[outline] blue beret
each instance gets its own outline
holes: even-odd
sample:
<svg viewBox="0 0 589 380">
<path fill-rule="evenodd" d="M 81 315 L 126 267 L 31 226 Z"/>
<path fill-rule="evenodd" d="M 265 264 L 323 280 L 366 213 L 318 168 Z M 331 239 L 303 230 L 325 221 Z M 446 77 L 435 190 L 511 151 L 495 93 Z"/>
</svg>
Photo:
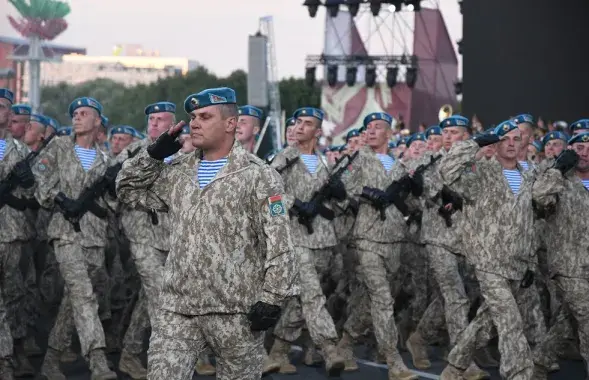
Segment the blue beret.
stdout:
<svg viewBox="0 0 589 380">
<path fill-rule="evenodd" d="M 331 146 L 327 149 L 329 150 L 327 151 L 334 152 L 338 151 L 340 147 L 338 146 L 337 146 L 333 145 L 335 146 Z"/>
<path fill-rule="evenodd" d="M 184 102 L 184 110 L 189 113 L 197 109 L 207 107 L 212 105 L 229 104 L 237 104 L 236 95 L 233 89 L 225 87 L 208 89 L 188 96 Z"/>
<path fill-rule="evenodd" d="M 366 132 L 366 126 L 364 125 L 362 126 L 358 129 L 358 130 L 361 135 L 363 133 Z"/>
<path fill-rule="evenodd" d="M 296 110 L 293 115 L 293 118 L 296 119 L 300 117 L 314 117 L 321 121 L 322 121 L 324 117 L 324 113 L 325 112 L 320 109 L 311 107 L 304 107 Z"/>
<path fill-rule="evenodd" d="M 296 123 L 296 119 L 292 117 L 288 119 L 287 118 L 286 125 L 287 128 L 295 125 Z"/>
<path fill-rule="evenodd" d="M 494 135 L 495 133 L 495 127 L 490 127 L 492 128 L 488 128 L 483 132 L 486 134 L 490 134 Z"/>
<path fill-rule="evenodd" d="M 522 124 L 523 123 L 527 123 L 534 124 L 534 120 L 531 114 L 521 114 L 517 116 L 513 119 L 513 120 L 516 125 Z"/>
<path fill-rule="evenodd" d="M 569 139 L 569 137 L 564 133 L 560 131 L 554 131 L 545 135 L 542 140 L 542 144 L 545 145 L 549 141 L 558 139 L 563 141 L 566 143 Z"/>
<path fill-rule="evenodd" d="M 189 125 L 185 125 L 182 129 L 181 134 L 184 135 L 190 135 L 190 129 Z"/>
<path fill-rule="evenodd" d="M 147 106 L 144 111 L 145 115 L 148 115 L 153 113 L 166 112 L 175 113 L 176 109 L 176 105 L 173 103 L 165 101 L 161 101 L 161 102 L 154 103 Z"/>
<path fill-rule="evenodd" d="M 43 115 L 37 114 L 31 114 L 31 118 L 30 121 L 38 122 L 39 123 L 46 127 L 49 126 L 50 126 L 50 122 L 49 118 Z"/>
<path fill-rule="evenodd" d="M 397 143 L 394 141 L 390 141 L 388 144 L 388 148 L 391 149 L 393 149 L 397 147 Z"/>
<path fill-rule="evenodd" d="M 53 128 L 57 131 L 60 126 L 59 122 L 53 118 L 47 117 L 47 118 L 49 122 L 49 126 Z"/>
<path fill-rule="evenodd" d="M 470 122 L 468 118 L 458 115 L 454 115 L 442 120 L 442 121 L 439 125 L 440 128 L 443 129 L 447 127 L 462 127 L 469 128 Z"/>
<path fill-rule="evenodd" d="M 348 143 L 350 138 L 357 137 L 361 136 L 360 135 L 360 132 L 356 129 L 351 129 L 347 134 L 345 138 L 346 143 Z"/>
<path fill-rule="evenodd" d="M 427 141 L 426 137 L 424 133 L 414 133 L 408 137 L 407 141 L 406 143 L 408 148 L 413 142 L 417 141 L 421 141 L 425 142 Z"/>
<path fill-rule="evenodd" d="M 543 143 L 540 141 L 536 140 L 534 141 L 533 141 L 531 145 L 535 148 L 537 152 L 542 152 L 544 147 Z"/>
<path fill-rule="evenodd" d="M 102 115 L 101 116 L 101 125 L 106 128 L 108 128 L 109 124 L 109 120 L 106 116 Z"/>
<path fill-rule="evenodd" d="M 439 126 L 435 125 L 434 126 L 430 126 L 425 132 L 426 139 L 433 135 L 442 135 L 442 130 Z"/>
<path fill-rule="evenodd" d="M 124 134 L 129 135 L 135 137 L 137 136 L 137 131 L 132 127 L 127 125 L 123 125 L 121 126 L 117 126 L 112 128 L 110 131 L 111 136 L 117 134 Z"/>
<path fill-rule="evenodd" d="M 589 129 L 589 119 L 581 119 L 571 124 L 570 127 L 572 131 L 585 129 Z"/>
<path fill-rule="evenodd" d="M 30 115 L 32 114 L 32 110 L 31 106 L 24 104 L 16 104 L 11 106 L 12 112 L 16 115 Z"/>
<path fill-rule="evenodd" d="M 57 135 L 60 136 L 67 136 L 71 135 L 72 131 L 72 127 L 62 127 L 57 130 Z"/>
<path fill-rule="evenodd" d="M 407 143 L 408 137 L 403 137 L 399 139 L 397 146 L 402 145 L 407 145 Z"/>
<path fill-rule="evenodd" d="M 101 116 L 103 108 L 101 104 L 95 99 L 90 97 L 82 97 L 74 100 L 69 106 L 68 111 L 71 118 L 75 110 L 81 107 L 87 107 L 94 108 Z"/>
<path fill-rule="evenodd" d="M 500 137 L 501 137 L 505 135 L 511 131 L 517 129 L 518 127 L 516 123 L 512 120 L 508 120 L 501 123 L 495 127 L 494 134 Z"/>
<path fill-rule="evenodd" d="M 8 100 L 11 104 L 14 103 L 14 93 L 8 89 L 6 88 L 0 88 L 0 98 L 3 98 Z"/>
<path fill-rule="evenodd" d="M 246 106 L 239 107 L 238 111 L 239 115 L 250 116 L 255 117 L 261 120 L 263 115 L 263 111 L 259 108 L 252 106 L 248 105 L 244 105 Z"/>
<path fill-rule="evenodd" d="M 388 123 L 389 125 L 392 124 L 392 116 L 386 113 L 382 112 L 376 112 L 368 115 L 364 118 L 363 122 L 363 126 L 366 127 L 371 121 L 378 120 L 382 120 Z"/>
<path fill-rule="evenodd" d="M 346 145 L 343 145 L 339 146 L 338 150 L 340 153 L 344 152 L 347 148 L 347 146 Z"/>
<path fill-rule="evenodd" d="M 569 146 L 570 145 L 577 143 L 588 143 L 589 141 L 589 132 L 582 132 L 584 133 L 580 133 L 572 137 L 568 142 Z"/>
</svg>

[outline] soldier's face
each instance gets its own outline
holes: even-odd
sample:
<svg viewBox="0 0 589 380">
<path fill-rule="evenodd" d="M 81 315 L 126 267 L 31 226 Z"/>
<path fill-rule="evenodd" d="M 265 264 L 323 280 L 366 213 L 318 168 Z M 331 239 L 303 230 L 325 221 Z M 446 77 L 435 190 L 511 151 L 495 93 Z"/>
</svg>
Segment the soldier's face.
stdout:
<svg viewBox="0 0 589 380">
<path fill-rule="evenodd" d="M 443 147 L 443 137 L 439 135 L 430 135 L 428 139 L 427 145 L 427 149 L 428 151 L 437 152 Z"/>
<path fill-rule="evenodd" d="M 583 172 L 589 172 L 589 142 L 579 142 L 581 143 L 576 143 L 572 145 L 572 149 L 579 155 L 579 161 L 577 165 L 577 170 Z"/>
<path fill-rule="evenodd" d="M 399 144 L 395 151 L 395 157 L 398 158 L 405 152 L 407 148 L 405 144 Z"/>
<path fill-rule="evenodd" d="M 97 140 L 99 143 L 103 143 L 107 141 L 108 139 L 108 137 L 103 127 L 101 127 L 98 132 L 97 135 Z"/>
<path fill-rule="evenodd" d="M 539 160 L 539 155 L 540 155 L 536 148 L 531 144 L 529 144 L 527 150 L 527 157 L 528 161 L 537 163 L 541 160 Z"/>
<path fill-rule="evenodd" d="M 160 112 L 158 113 L 153 113 L 148 115 L 148 135 L 151 140 L 157 139 L 160 135 L 168 130 L 174 123 L 174 114 L 167 112 Z"/>
<path fill-rule="evenodd" d="M 30 115 L 14 115 L 13 113 L 12 119 L 10 125 L 10 131 L 13 137 L 17 139 L 22 139 L 30 122 Z"/>
<path fill-rule="evenodd" d="M 454 143 L 465 140 L 469 136 L 464 127 L 447 127 L 442 130 L 443 146 L 448 151 Z"/>
<path fill-rule="evenodd" d="M 190 134 L 192 143 L 194 147 L 205 150 L 218 146 L 219 142 L 224 140 L 227 133 L 235 134 L 235 130 L 237 122 L 237 117 L 231 117 L 223 119 L 220 106 L 209 106 L 195 110 L 190 113 Z"/>
<path fill-rule="evenodd" d="M 566 147 L 566 143 L 563 141 L 559 139 L 554 139 L 556 140 L 549 140 L 546 144 L 544 148 L 545 156 L 548 158 L 553 158 L 558 156 Z"/>
<path fill-rule="evenodd" d="M 507 159 L 512 159 L 516 158 L 521 149 L 522 145 L 522 141 L 521 132 L 519 129 L 515 129 L 505 134 L 497 144 L 497 155 L 502 158 Z"/>
<path fill-rule="evenodd" d="M 367 124 L 366 133 L 366 144 L 374 149 L 381 149 L 383 146 L 388 145 L 392 131 L 390 125 L 386 122 L 382 120 L 374 120 Z"/>
<path fill-rule="evenodd" d="M 313 117 L 306 116 L 302 116 L 297 118 L 295 126 L 295 135 L 297 143 L 304 143 L 320 137 L 321 131 L 319 124 L 319 120 Z"/>
<path fill-rule="evenodd" d="M 532 125 L 529 123 L 522 123 L 517 126 L 521 133 L 522 143 L 522 147 L 527 147 L 530 142 L 530 141 L 532 134 Z"/>
<path fill-rule="evenodd" d="M 88 107 L 78 107 L 73 113 L 72 120 L 73 132 L 77 135 L 83 135 L 88 134 L 92 132 L 96 132 L 98 127 L 100 127 L 101 121 L 100 117 L 98 113 L 94 108 Z"/>
<path fill-rule="evenodd" d="M 416 159 L 422 156 L 425 152 L 427 147 L 427 143 L 426 142 L 417 140 L 417 141 L 412 142 L 408 149 L 408 158 L 411 158 Z"/>
<path fill-rule="evenodd" d="M 126 134 L 117 133 L 117 134 L 112 135 L 111 140 L 111 152 L 115 155 L 117 155 L 130 144 L 133 140 L 133 136 Z"/>
<path fill-rule="evenodd" d="M 44 137 L 45 130 L 45 126 L 43 124 L 32 121 L 27 127 L 23 139 L 24 143 L 30 146 L 41 141 Z"/>
<path fill-rule="evenodd" d="M 326 154 L 327 161 L 330 163 L 334 163 L 335 161 L 334 156 L 334 152 L 332 151 L 327 151 Z"/>
<path fill-rule="evenodd" d="M 347 141 L 348 150 L 353 153 L 357 151 L 360 147 L 361 141 L 361 137 L 359 136 L 355 136 L 357 137 L 352 137 Z"/>
<path fill-rule="evenodd" d="M 236 132 L 236 139 L 241 142 L 248 142 L 253 140 L 255 135 L 259 132 L 259 119 L 255 117 L 247 115 L 241 115 L 238 120 Z"/>
<path fill-rule="evenodd" d="M 484 146 L 486 147 L 481 148 L 482 154 L 486 159 L 490 159 L 491 158 L 495 155 L 496 151 L 496 144 L 491 144 L 493 145 Z"/>
<path fill-rule="evenodd" d="M 4 127 L 8 126 L 9 122 L 11 121 L 12 117 L 11 103 L 6 99 L 4 98 L 0 98 L 0 126 L 4 126 Z"/>
<path fill-rule="evenodd" d="M 286 136 L 287 144 L 290 146 L 292 146 L 296 144 L 297 142 L 295 135 L 295 130 L 294 126 L 291 126 L 286 129 Z"/>
</svg>

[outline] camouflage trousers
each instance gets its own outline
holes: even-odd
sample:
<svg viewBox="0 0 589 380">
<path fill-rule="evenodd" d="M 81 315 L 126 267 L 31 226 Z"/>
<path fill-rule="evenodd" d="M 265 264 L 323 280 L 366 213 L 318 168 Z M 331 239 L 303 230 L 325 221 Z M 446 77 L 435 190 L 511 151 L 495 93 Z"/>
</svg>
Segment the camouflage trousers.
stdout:
<svg viewBox="0 0 589 380">
<path fill-rule="evenodd" d="M 55 306 L 56 307 L 60 305 L 64 292 L 64 284 L 63 279 L 59 270 L 59 265 L 56 260 L 53 245 L 45 241 L 41 241 L 37 247 L 37 255 L 43 258 L 41 266 L 41 273 L 39 283 L 39 289 L 41 300 L 44 304 L 51 307 Z"/>
<path fill-rule="evenodd" d="M 417 327 L 417 332 L 427 341 L 432 341 L 437 337 L 437 333 L 442 330 L 444 323 L 446 325 L 450 339 L 450 345 L 454 346 L 458 336 L 468 325 L 468 316 L 470 304 L 459 270 L 458 263 L 458 258 L 453 254 L 444 248 L 432 245 L 427 245 L 432 271 L 440 292 L 440 296 L 433 300 L 428 306 Z"/>
<path fill-rule="evenodd" d="M 364 240 L 357 240 L 353 244 L 359 264 L 358 269 L 359 277 L 365 287 L 370 304 L 370 312 L 375 335 L 380 352 L 386 356 L 394 355 L 397 351 L 397 344 L 398 336 L 394 313 L 394 300 L 388 278 L 399 272 L 401 252 L 403 245 L 399 243 L 389 244 L 378 243 Z M 366 311 L 362 308 L 354 308 L 349 315 L 343 329 L 353 337 L 357 336 L 366 329 L 365 321 Z M 356 291 L 361 292 L 363 288 L 359 287 Z"/>
<path fill-rule="evenodd" d="M 7 319 L 7 310 L 3 301 L 2 294 L 2 289 L 0 286 L 0 359 L 9 357 L 13 355 L 13 341 L 9 325 Z"/>
<path fill-rule="evenodd" d="M 216 378 L 220 380 L 259 380 L 262 375 L 263 363 L 265 352 L 263 345 L 264 332 L 253 332 L 245 314 L 211 314 L 199 316 L 188 316 L 160 309 L 156 315 L 148 353 L 148 380 L 159 380 L 164 379 L 187 380 L 192 379 L 197 358 L 203 353 L 207 344 L 216 355 L 217 371 Z"/>
<path fill-rule="evenodd" d="M 26 335 L 26 319 L 25 296 L 26 292 L 22 272 L 20 264 L 24 242 L 18 241 L 7 243 L 0 243 L 0 282 L 3 293 L 4 304 L 6 308 L 7 319 L 13 339 L 23 339 Z"/>
<path fill-rule="evenodd" d="M 536 347 L 534 353 L 534 361 L 539 364 L 547 368 L 557 360 L 559 344 L 565 339 L 574 337 L 574 330 L 573 326 L 575 326 L 579 341 L 579 351 L 587 366 L 589 363 L 589 299 L 586 298 L 589 293 L 589 280 L 585 279 L 556 276 L 554 279 L 556 285 L 562 295 L 563 303 L 555 323 L 550 329 L 544 338 Z M 577 323 L 571 323 L 571 317 Z"/>
<path fill-rule="evenodd" d="M 30 330 L 35 331 L 37 322 L 40 315 L 41 307 L 41 298 L 38 283 L 41 276 L 41 263 L 38 255 L 37 246 L 41 243 L 36 241 L 30 241 L 23 245 L 23 248 L 21 260 L 21 269 L 23 273 L 24 284 L 26 293 L 24 300 L 27 326 Z"/>
<path fill-rule="evenodd" d="M 133 260 L 141 281 L 141 286 L 145 294 L 147 304 L 147 308 L 150 318 L 152 318 L 159 306 L 159 295 L 162 279 L 163 269 L 167 255 L 167 251 L 162 251 L 148 245 L 131 242 L 130 249 Z"/>
<path fill-rule="evenodd" d="M 74 242 L 60 241 L 55 241 L 55 254 L 65 285 L 65 293 L 61 303 L 55 323 L 49 335 L 48 346 L 60 351 L 64 350 L 71 343 L 71 336 L 75 327 L 79 337 L 82 355 L 86 358 L 91 350 L 105 348 L 105 337 L 99 314 L 99 296 L 107 294 L 108 285 L 104 283 L 107 279 L 106 271 L 104 263 L 104 249 L 100 247 L 83 247 Z"/>
<path fill-rule="evenodd" d="M 523 333 L 523 323 L 519 308 L 525 307 L 526 292 L 531 291 L 537 293 L 534 287 L 526 289 L 520 288 L 520 281 L 513 281 L 494 274 L 477 270 L 476 275 L 480 285 L 480 290 L 485 301 L 478 310 L 475 318 L 459 336 L 454 347 L 448 357 L 448 361 L 451 365 L 464 370 L 471 364 L 472 358 L 478 343 L 481 344 L 480 335 L 480 330 L 488 330 L 494 323 L 499 336 L 499 351 L 501 355 L 500 372 L 501 376 L 508 380 L 530 380 L 533 373 L 533 364 L 529 345 Z"/>
<path fill-rule="evenodd" d="M 409 329 L 413 329 L 416 327 L 428 306 L 429 294 L 431 289 L 430 272 L 430 264 L 428 255 L 425 246 L 411 242 L 404 244 L 402 250 L 400 275 L 389 275 L 389 280 L 393 284 L 392 289 L 393 298 L 397 298 L 402 292 L 410 296 L 408 307 L 405 313 L 407 316 L 403 324 Z"/>
<path fill-rule="evenodd" d="M 338 338 L 332 318 L 325 306 L 326 300 L 321 287 L 320 278 L 324 275 L 328 275 L 335 256 L 331 249 L 314 250 L 303 247 L 295 247 L 295 254 L 299 259 L 299 272 L 300 296 L 291 298 L 274 330 L 274 335 L 285 341 L 294 342 L 301 334 L 306 322 L 309 333 L 313 342 L 321 346 L 326 342 L 336 342 Z"/>
<path fill-rule="evenodd" d="M 134 306 L 129 325 L 125 333 L 123 341 L 123 346 L 126 351 L 133 354 L 139 354 L 143 352 L 143 340 L 148 328 L 150 327 L 150 321 L 148 313 L 148 303 L 144 291 L 140 291 L 138 299 Z"/>
</svg>

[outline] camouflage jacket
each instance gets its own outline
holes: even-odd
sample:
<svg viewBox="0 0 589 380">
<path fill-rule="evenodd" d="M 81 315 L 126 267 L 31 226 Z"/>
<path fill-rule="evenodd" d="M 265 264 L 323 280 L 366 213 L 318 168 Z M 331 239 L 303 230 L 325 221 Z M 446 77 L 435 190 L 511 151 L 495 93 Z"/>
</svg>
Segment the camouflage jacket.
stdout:
<svg viewBox="0 0 589 380">
<path fill-rule="evenodd" d="M 0 243 L 6 243 L 16 241 L 26 241 L 35 237 L 35 233 L 34 226 L 31 222 L 30 215 L 26 212 L 29 210 L 21 211 L 17 210 L 5 204 L 0 210 Z M 4 156 L 0 163 L 0 181 L 8 176 L 14 165 L 24 159 L 29 152 L 29 148 L 20 142 L 8 135 L 5 140 L 6 142 Z M 20 198 L 31 198 L 35 189 L 24 189 L 18 186 L 11 194 Z"/>
<path fill-rule="evenodd" d="M 117 192 L 120 200 L 130 206 L 169 212 L 170 222 L 170 248 L 164 271 L 160 302 L 164 309 L 188 315 L 201 315 L 213 313 L 244 313 L 258 301 L 280 305 L 286 297 L 298 294 L 296 287 L 297 260 L 294 254 L 287 212 L 282 200 L 284 189 L 281 177 L 260 159 L 248 153 L 236 143 L 229 154 L 227 163 L 207 186 L 200 190 L 197 178 L 197 170 L 202 152 L 197 150 L 192 154 L 182 156 L 168 165 L 153 159 L 144 150 L 137 156 L 125 162 L 117 178 Z"/>
<path fill-rule="evenodd" d="M 167 212 L 158 212 L 150 210 L 137 210 L 132 208 L 127 205 L 121 204 L 120 214 L 122 230 L 129 241 L 134 243 L 147 245 L 166 252 L 169 248 L 169 224 Z M 135 151 L 138 147 L 144 150 L 152 143 L 149 139 L 143 139 L 132 143 L 117 156 L 117 161 L 122 162 L 128 159 L 130 153 Z M 152 214 L 155 214 L 157 224 L 153 224 L 152 219 Z"/>
<path fill-rule="evenodd" d="M 38 156 L 37 163 L 32 168 L 36 178 L 37 186 L 35 194 L 38 201 L 45 208 L 52 209 L 54 205 L 54 198 L 59 192 L 63 192 L 66 196 L 72 199 L 77 199 L 84 190 L 103 177 L 107 168 L 113 163 L 103 151 L 95 143 L 96 157 L 88 172 L 84 170 L 74 149 L 75 143 L 75 135 L 55 137 Z M 105 247 L 107 236 L 107 219 L 101 219 L 90 212 L 86 212 L 80 221 L 81 232 L 77 233 L 70 222 L 65 220 L 61 212 L 55 208 L 48 226 L 47 233 L 50 240 L 58 239 L 64 241 L 77 242 L 85 247 Z M 96 202 L 98 206 L 109 209 L 104 199 L 99 198 Z"/>
<path fill-rule="evenodd" d="M 557 169 L 549 169 L 539 175 L 533 187 L 534 199 L 539 205 L 546 207 L 555 206 L 555 212 L 546 218 L 547 228 L 544 229 L 545 241 L 547 247 L 549 268 L 552 275 L 589 279 L 589 235 L 587 231 L 587 218 L 585 213 L 589 208 L 589 192 L 578 177 L 572 172 L 567 173 L 565 178 Z"/>
<path fill-rule="evenodd" d="M 318 165 L 317 170 L 313 175 L 309 172 L 304 162 L 300 159 L 286 169 L 282 171 L 281 175 L 284 182 L 286 205 L 289 209 L 294 202 L 295 198 L 303 202 L 308 202 L 316 191 L 320 189 L 327 181 L 329 176 L 329 169 L 323 157 L 318 155 Z M 291 218 L 291 228 L 293 243 L 296 246 L 300 246 L 313 249 L 318 249 L 332 247 L 337 244 L 333 222 L 318 215 L 313 221 L 313 234 L 309 234 L 306 227 L 299 223 L 296 217 Z M 292 160 L 300 156 L 300 151 L 295 147 L 288 147 L 277 154 L 272 162 L 271 166 L 276 169 L 284 168 L 287 164 L 287 160 Z M 327 207 L 334 208 L 328 204 Z"/>
<path fill-rule="evenodd" d="M 463 197 L 467 205 L 464 210 L 463 236 L 465 247 L 468 247 L 467 257 L 477 269 L 502 276 L 514 280 L 522 279 L 526 270 L 536 269 L 536 259 L 533 245 L 534 235 L 534 218 L 532 206 L 532 187 L 535 172 L 533 170 L 525 171 L 518 165 L 522 180 L 518 195 L 514 195 L 503 173 L 503 168 L 495 158 L 488 160 L 475 160 L 475 155 L 479 148 L 475 141 L 470 140 L 455 144 L 440 162 L 439 171 L 444 183 Z"/>
<path fill-rule="evenodd" d="M 395 180 L 400 178 L 405 174 L 405 170 L 398 164 L 394 164 L 390 172 L 386 171 L 379 159 L 370 147 L 365 146 L 359 151 L 359 155 L 351 165 L 349 173 L 342 178 L 346 186 L 348 197 L 352 198 L 359 202 L 359 208 L 352 232 L 353 239 L 358 239 L 381 243 L 390 243 L 407 241 L 407 227 L 401 213 L 392 205 L 386 209 L 386 220 L 381 220 L 380 213 L 370 204 L 359 199 L 364 186 L 384 190 Z"/>
</svg>

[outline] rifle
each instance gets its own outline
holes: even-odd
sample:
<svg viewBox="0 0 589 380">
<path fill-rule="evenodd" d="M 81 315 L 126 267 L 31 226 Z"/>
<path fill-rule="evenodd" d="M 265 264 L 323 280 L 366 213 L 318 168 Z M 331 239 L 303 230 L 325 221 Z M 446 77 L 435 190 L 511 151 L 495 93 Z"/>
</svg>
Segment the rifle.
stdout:
<svg viewBox="0 0 589 380">
<path fill-rule="evenodd" d="M 299 223 L 305 226 L 309 234 L 313 234 L 314 231 L 312 225 L 313 221 L 317 215 L 321 215 L 324 218 L 331 221 L 335 218 L 335 213 L 323 204 L 330 197 L 328 196 L 330 183 L 341 179 L 347 168 L 355 159 L 359 153 L 357 150 L 352 156 L 346 155 L 337 160 L 334 167 L 337 167 L 344 159 L 348 158 L 348 165 L 342 165 L 334 172 L 329 175 L 328 179 L 319 190 L 314 193 L 309 202 L 315 206 L 316 212 L 311 215 L 303 215 L 300 211 L 300 201 L 296 200 L 293 206 L 289 211 L 290 215 L 297 217 Z"/>
<path fill-rule="evenodd" d="M 27 204 L 31 202 L 30 200 L 24 200 L 12 195 L 12 191 L 18 187 L 19 181 L 15 172 L 14 167 L 0 183 L 0 210 L 4 205 L 8 205 L 18 210 L 23 211 L 27 208 Z M 21 161 L 17 165 L 23 162 L 30 166 L 32 162 L 57 134 L 53 134 L 43 140 L 43 141 L 37 150 L 29 152 L 27 156 Z"/>
<path fill-rule="evenodd" d="M 104 175 L 90 186 L 84 189 L 76 201 L 80 206 L 80 212 L 75 215 L 64 215 L 64 218 L 73 225 L 75 232 L 81 232 L 79 221 L 88 212 L 90 212 L 99 218 L 102 219 L 106 218 L 108 214 L 106 210 L 97 204 L 96 200 L 106 194 L 109 188 L 111 188 L 118 174 L 122 167 L 123 163 L 120 162 L 107 168 L 106 172 L 113 172 L 114 176 Z M 134 151 L 129 153 L 129 158 L 133 157 L 140 151 L 141 147 L 137 147 Z"/>
<path fill-rule="evenodd" d="M 443 204 L 439 207 L 438 212 L 444 220 L 447 227 L 452 227 L 453 223 L 451 217 L 456 211 L 462 210 L 463 206 L 463 199 L 457 193 L 452 190 L 446 185 L 444 185 L 441 191 L 435 198 L 441 198 Z M 452 204 L 452 208 L 449 210 L 444 207 L 448 204 Z"/>
<path fill-rule="evenodd" d="M 286 159 L 286 163 L 285 165 L 281 167 L 276 169 L 276 171 L 280 174 L 281 174 L 286 170 L 295 164 L 300 158 L 299 156 L 296 157 L 290 160 L 288 159 Z"/>
</svg>

